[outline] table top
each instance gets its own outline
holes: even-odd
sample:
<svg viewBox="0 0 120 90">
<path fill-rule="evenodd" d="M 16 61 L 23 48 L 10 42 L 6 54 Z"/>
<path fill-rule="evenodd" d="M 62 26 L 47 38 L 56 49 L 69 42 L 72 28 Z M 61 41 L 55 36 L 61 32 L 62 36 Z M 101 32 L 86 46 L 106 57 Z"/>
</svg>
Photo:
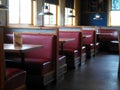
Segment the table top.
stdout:
<svg viewBox="0 0 120 90">
<path fill-rule="evenodd" d="M 90 35 L 83 35 L 83 38 L 89 38 L 93 36 Z"/>
<path fill-rule="evenodd" d="M 109 42 L 118 44 L 120 42 L 118 41 L 111 41 Z"/>
<path fill-rule="evenodd" d="M 113 33 L 95 33 L 98 35 L 113 35 Z"/>
<path fill-rule="evenodd" d="M 23 52 L 35 49 L 40 48 L 44 47 L 42 46 L 44 45 L 34 45 L 28 44 L 24 44 L 20 47 L 21 46 L 14 46 L 14 44 L 4 44 L 4 48 L 5 52 L 10 52 L 19 51 L 23 51 Z"/>
<path fill-rule="evenodd" d="M 64 42 L 62 43 L 67 42 L 74 41 L 76 39 L 74 38 L 59 38 L 59 42 Z"/>
</svg>

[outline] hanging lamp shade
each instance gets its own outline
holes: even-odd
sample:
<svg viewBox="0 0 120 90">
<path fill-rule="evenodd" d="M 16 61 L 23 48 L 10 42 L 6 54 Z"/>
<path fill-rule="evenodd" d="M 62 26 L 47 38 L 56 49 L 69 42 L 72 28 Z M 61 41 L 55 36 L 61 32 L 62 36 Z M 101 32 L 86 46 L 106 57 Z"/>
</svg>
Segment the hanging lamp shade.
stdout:
<svg viewBox="0 0 120 90">
<path fill-rule="evenodd" d="M 76 16 L 74 15 L 73 14 L 73 10 L 72 9 L 74 9 L 74 0 L 66 0 L 65 8 L 66 6 L 66 8 L 70 8 L 71 10 L 70 10 L 68 15 L 66 16 L 69 18 L 74 18 Z"/>
<path fill-rule="evenodd" d="M 8 10 L 8 7 L 3 5 L 0 5 L 0 10 Z"/>
<path fill-rule="evenodd" d="M 50 12 L 47 5 L 46 4 L 44 12 L 39 13 L 39 15 L 52 15 L 54 14 Z"/>
<path fill-rule="evenodd" d="M 93 18 L 93 20 L 102 20 L 103 19 L 101 15 L 102 5 L 103 0 L 98 0 L 98 5 L 96 13 Z"/>
<path fill-rule="evenodd" d="M 72 17 L 72 18 L 76 16 L 74 14 L 73 16 L 73 11 L 71 9 L 70 12 L 68 16 L 68 17 Z"/>
<path fill-rule="evenodd" d="M 68 17 L 76 17 L 73 15 L 68 15 Z"/>
<path fill-rule="evenodd" d="M 2 4 L 1 0 L 0 1 L 0 10 L 8 10 L 8 7 Z"/>
</svg>

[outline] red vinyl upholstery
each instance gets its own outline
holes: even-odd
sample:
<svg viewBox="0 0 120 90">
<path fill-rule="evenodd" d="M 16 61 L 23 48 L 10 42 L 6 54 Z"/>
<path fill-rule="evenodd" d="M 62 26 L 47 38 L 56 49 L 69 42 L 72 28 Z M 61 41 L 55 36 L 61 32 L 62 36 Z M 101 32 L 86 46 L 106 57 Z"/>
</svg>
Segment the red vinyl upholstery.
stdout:
<svg viewBox="0 0 120 90">
<path fill-rule="evenodd" d="M 80 41 L 81 36 L 80 38 L 80 33 L 78 32 L 70 32 L 60 31 L 59 33 L 59 37 L 62 38 L 75 38 L 75 40 L 70 42 L 65 43 L 64 45 L 64 49 L 65 51 L 68 50 L 72 50 L 72 51 L 77 49 L 81 46 L 79 46 L 80 44 L 79 39 Z M 71 43 L 72 43 L 72 44 L 71 45 Z"/>
<path fill-rule="evenodd" d="M 82 46 L 81 39 L 82 35 L 81 32 L 75 31 L 77 32 L 73 31 L 59 31 L 59 37 L 62 38 L 72 38 L 76 39 L 73 41 L 64 43 L 64 54 L 66 54 L 67 58 L 66 56 L 67 60 L 68 68 L 71 67 L 69 68 L 74 68 L 75 67 L 76 68 L 74 64 L 77 60 L 78 59 L 74 59 L 79 57 L 79 63 L 81 63 L 81 61 L 82 57 L 81 59 L 82 52 L 81 54 Z"/>
<path fill-rule="evenodd" d="M 102 34 L 99 34 L 98 38 L 100 42 L 103 41 L 101 42 L 106 41 L 117 41 L 118 39 L 118 34 L 117 30 L 113 29 L 99 29 L 98 32 Z M 108 34 L 105 34 L 106 33 Z"/>
<path fill-rule="evenodd" d="M 100 43 L 100 50 L 111 51 L 117 51 L 118 53 L 118 43 L 114 43 L 115 40 L 115 42 L 118 41 L 118 30 L 117 29 L 107 28 L 99 28 L 98 31 L 98 33 L 97 37 L 98 35 L 98 40 Z"/>
<path fill-rule="evenodd" d="M 87 45 L 94 44 L 95 40 L 95 37 L 94 32 L 96 31 L 92 30 L 84 30 L 82 31 L 83 35 L 91 35 L 91 37 L 87 38 L 83 38 L 83 45 Z"/>
<path fill-rule="evenodd" d="M 26 75 L 26 71 L 20 70 L 22 69 L 14 68 L 6 68 L 6 77 L 5 90 L 15 90 L 17 88 L 21 88 L 23 90 L 22 88 L 27 86 L 25 86 Z M 25 90 L 25 88 L 23 89 Z"/>
<path fill-rule="evenodd" d="M 40 85 L 42 85 L 44 81 L 43 79 L 45 74 L 50 73 L 50 72 L 55 71 L 55 60 L 57 60 L 56 47 L 57 42 L 56 38 L 57 39 L 56 35 L 52 34 L 44 34 L 36 33 L 38 34 L 26 33 L 22 33 L 22 38 L 23 44 L 28 44 L 43 45 L 43 48 L 32 50 L 28 52 L 25 52 L 25 69 L 27 72 L 27 78 L 28 76 L 27 82 L 31 84 L 33 84 L 29 82 L 31 82 L 36 83 L 38 79 L 39 85 L 42 81 L 42 84 Z M 11 63 L 15 65 L 12 66 L 20 66 L 20 59 L 21 59 L 19 55 L 19 53 L 13 53 L 13 56 L 9 55 L 9 53 L 6 53 L 6 57 L 9 59 L 11 58 L 16 60 L 14 62 L 9 60 L 8 59 L 7 64 L 9 64 L 11 67 Z M 6 33 L 5 36 L 5 43 L 13 43 L 13 35 L 9 33 Z M 53 80 L 55 79 L 53 79 L 49 81 L 47 82 L 49 82 Z M 40 78 L 35 78 L 38 77 Z M 49 75 L 51 74 L 47 74 Z M 31 80 L 32 78 L 32 82 Z"/>
<path fill-rule="evenodd" d="M 89 58 L 93 55 L 95 55 L 97 48 L 98 50 L 99 43 L 96 42 L 96 31 L 94 30 L 85 30 L 85 29 L 82 31 L 83 35 L 90 35 L 92 37 L 83 38 L 83 45 L 85 45 L 86 46 L 87 58 Z"/>
<path fill-rule="evenodd" d="M 26 82 L 25 84 L 26 80 L 26 71 L 23 70 L 19 68 L 13 68 L 7 67 L 6 63 L 5 62 L 5 58 L 4 51 L 6 50 L 3 49 L 4 45 L 4 41 L 3 38 L 4 40 L 3 30 L 1 27 L 0 32 L 0 44 L 1 42 L 0 47 L 0 58 L 1 56 L 0 61 L 0 90 L 26 90 Z"/>
</svg>

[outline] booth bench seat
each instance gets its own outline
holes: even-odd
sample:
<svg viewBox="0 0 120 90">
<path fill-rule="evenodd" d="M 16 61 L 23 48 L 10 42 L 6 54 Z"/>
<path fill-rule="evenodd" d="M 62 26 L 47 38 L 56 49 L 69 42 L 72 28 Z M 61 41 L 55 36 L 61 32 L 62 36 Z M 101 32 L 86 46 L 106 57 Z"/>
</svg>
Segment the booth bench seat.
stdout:
<svg viewBox="0 0 120 90">
<path fill-rule="evenodd" d="M 100 50 L 104 50 L 102 51 L 106 50 L 107 51 L 118 52 L 118 43 L 115 42 L 118 42 L 118 30 L 113 28 L 102 27 L 98 29 L 98 35 L 97 33 L 98 39 L 98 40 L 100 43 Z"/>
<path fill-rule="evenodd" d="M 8 68 L 7 66 L 6 71 L 6 78 L 5 76 L 6 81 L 5 86 L 5 90 L 16 90 L 14 89 L 19 90 L 26 90 L 26 86 L 25 82 L 26 78 L 26 71 L 20 70 L 22 69 L 14 68 Z M 19 87 L 18 88 L 18 86 L 19 86 Z"/>
<path fill-rule="evenodd" d="M 7 67 L 6 62 L 5 64 L 4 50 L 3 46 L 4 48 L 4 37 L 3 32 L 4 32 L 3 28 L 0 28 L 0 90 L 26 90 L 26 82 L 25 84 L 26 77 L 26 73 L 27 75 L 26 71 L 18 68 L 13 68 Z"/>
<path fill-rule="evenodd" d="M 79 31 L 76 31 L 72 30 L 74 31 L 69 31 L 69 29 L 71 29 L 73 28 L 68 28 L 68 30 L 64 29 L 63 27 L 64 30 L 60 31 L 59 29 L 59 38 L 72 38 L 76 39 L 74 40 L 73 41 L 64 43 L 64 48 L 63 46 L 64 50 L 63 52 L 66 57 L 67 68 L 69 69 L 78 68 L 78 67 L 81 63 L 82 55 L 81 50 L 83 53 L 82 48 L 82 43 L 81 42 L 82 38 L 81 40 L 82 35 L 79 28 Z"/>
<path fill-rule="evenodd" d="M 21 33 L 22 35 L 22 43 L 24 44 L 28 44 L 43 45 L 43 48 L 32 50 L 28 52 L 25 52 L 25 68 L 24 68 L 27 72 L 27 80 L 28 86 L 30 83 L 30 87 L 33 84 L 37 85 L 37 83 L 39 87 L 40 83 L 44 85 L 46 85 L 51 82 L 55 79 L 55 62 L 57 59 L 56 46 L 57 42 L 56 36 L 52 34 L 48 34 L 32 33 Z M 13 53 L 13 57 L 11 54 L 12 53 L 6 53 L 6 57 L 7 59 L 11 59 L 12 58 L 16 60 L 12 61 L 6 62 L 10 65 L 9 63 L 13 63 L 15 64 L 12 66 L 16 66 L 18 63 L 20 67 L 20 63 L 19 63 L 21 58 L 18 56 L 20 56 L 19 53 Z M 5 36 L 5 43 L 13 43 L 13 36 L 12 32 L 10 35 L 10 33 L 6 33 Z M 17 64 L 16 63 L 17 61 Z"/>
<path fill-rule="evenodd" d="M 96 38 L 97 40 L 96 33 L 96 27 L 92 26 L 94 27 L 90 26 L 82 26 L 82 34 L 85 35 L 90 35 L 90 37 L 87 37 L 83 38 L 83 45 L 86 46 L 86 51 L 87 55 L 86 56 L 88 59 L 92 57 L 90 56 L 95 56 L 96 52 L 97 53 L 99 46 L 99 42 L 97 42 Z"/>
</svg>

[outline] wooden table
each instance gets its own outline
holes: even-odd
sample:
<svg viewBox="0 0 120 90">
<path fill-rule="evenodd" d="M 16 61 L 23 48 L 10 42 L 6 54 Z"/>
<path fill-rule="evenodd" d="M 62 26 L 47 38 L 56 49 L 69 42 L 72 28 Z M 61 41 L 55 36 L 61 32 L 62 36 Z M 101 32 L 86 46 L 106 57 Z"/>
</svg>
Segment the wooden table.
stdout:
<svg viewBox="0 0 120 90">
<path fill-rule="evenodd" d="M 19 47 L 15 47 L 14 44 L 4 44 L 4 51 L 7 52 L 20 52 L 21 58 L 21 63 L 23 66 L 25 62 L 24 57 L 24 52 L 25 52 L 36 49 L 41 48 L 44 46 L 42 45 L 33 45 L 27 44 L 23 44 L 22 47 L 18 46 Z"/>
<path fill-rule="evenodd" d="M 64 43 L 74 41 L 76 39 L 74 38 L 59 38 L 59 42 L 61 43 L 61 54 L 63 54 L 64 50 Z"/>
</svg>

